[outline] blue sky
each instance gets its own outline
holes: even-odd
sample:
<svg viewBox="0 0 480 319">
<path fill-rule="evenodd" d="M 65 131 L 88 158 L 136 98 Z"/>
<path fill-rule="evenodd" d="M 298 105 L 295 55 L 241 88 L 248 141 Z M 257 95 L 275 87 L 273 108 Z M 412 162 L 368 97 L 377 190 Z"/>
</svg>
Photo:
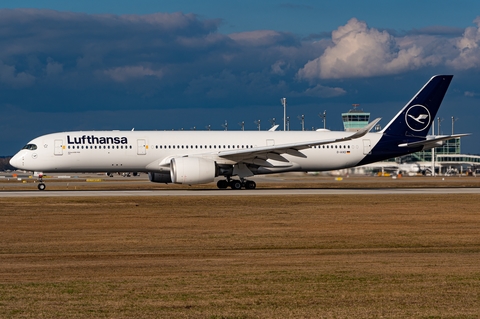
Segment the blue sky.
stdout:
<svg viewBox="0 0 480 319">
<path fill-rule="evenodd" d="M 0 6 L 0 155 L 11 155 L 36 136 L 57 131 L 72 130 L 152 129 L 156 130 L 203 129 L 208 125 L 219 131 L 226 120 L 230 129 L 238 130 L 243 120 L 247 129 L 257 129 L 254 121 L 261 120 L 262 129 L 267 129 L 273 117 L 280 123 L 284 114 L 279 99 L 286 96 L 292 129 L 300 129 L 299 115 L 305 114 L 307 129 L 324 127 L 318 114 L 327 111 L 327 127 L 333 130 L 342 130 L 340 113 L 347 111 L 353 103 L 372 113 L 372 118 L 381 117 L 384 126 L 433 74 L 455 74 L 454 78 L 439 114 L 442 133 L 451 133 L 451 116 L 456 117 L 455 132 L 471 132 L 474 136 L 462 139 L 462 152 L 480 154 L 480 148 L 476 140 L 480 133 L 478 122 L 480 111 L 480 1 L 470 1 L 185 1 L 4 1 Z"/>
</svg>

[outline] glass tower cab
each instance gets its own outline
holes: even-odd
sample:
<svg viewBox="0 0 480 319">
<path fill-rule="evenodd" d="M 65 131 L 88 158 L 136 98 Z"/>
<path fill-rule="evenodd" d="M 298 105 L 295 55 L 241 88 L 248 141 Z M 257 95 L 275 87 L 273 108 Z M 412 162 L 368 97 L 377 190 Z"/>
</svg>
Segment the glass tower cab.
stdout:
<svg viewBox="0 0 480 319">
<path fill-rule="evenodd" d="M 368 125 L 369 121 L 370 113 L 364 111 L 358 108 L 359 104 L 352 104 L 353 108 L 346 113 L 342 113 L 342 119 L 345 131 L 355 132 Z"/>
</svg>

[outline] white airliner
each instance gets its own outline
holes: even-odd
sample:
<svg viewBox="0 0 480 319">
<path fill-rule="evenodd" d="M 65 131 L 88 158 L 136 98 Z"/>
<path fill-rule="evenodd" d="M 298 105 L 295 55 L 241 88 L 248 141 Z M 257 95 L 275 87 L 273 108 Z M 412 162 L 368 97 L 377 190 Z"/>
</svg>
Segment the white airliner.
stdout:
<svg viewBox="0 0 480 319">
<path fill-rule="evenodd" d="M 42 190 L 46 187 L 41 178 L 43 174 L 57 172 L 148 172 L 150 181 L 160 183 L 197 184 L 209 183 L 219 176 L 226 177 L 217 182 L 218 188 L 255 189 L 256 183 L 246 178 L 254 175 L 298 171 L 325 171 L 347 168 L 379 161 L 411 153 L 441 145 L 442 141 L 467 134 L 444 136 L 426 136 L 452 79 L 453 75 L 439 75 L 431 78 L 423 87 L 380 132 L 369 132 L 381 119 L 377 119 L 356 133 L 340 131 L 200 131 L 79 131 L 48 134 L 33 139 L 10 160 L 10 164 L 20 170 L 34 171 L 40 178 L 38 189 Z"/>
</svg>

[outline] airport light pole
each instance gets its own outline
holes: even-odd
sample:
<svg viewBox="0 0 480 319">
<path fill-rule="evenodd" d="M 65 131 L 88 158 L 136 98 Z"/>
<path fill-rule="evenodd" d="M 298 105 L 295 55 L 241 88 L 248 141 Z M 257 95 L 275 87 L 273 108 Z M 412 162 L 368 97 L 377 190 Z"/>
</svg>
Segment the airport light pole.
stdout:
<svg viewBox="0 0 480 319">
<path fill-rule="evenodd" d="M 286 131 L 287 125 L 286 107 L 287 105 L 286 98 L 282 98 L 281 101 L 282 104 L 284 109 L 284 131 Z"/>
<path fill-rule="evenodd" d="M 437 118 L 438 126 L 437 131 L 437 135 L 440 135 L 441 133 L 441 128 L 440 130 L 441 124 L 441 122 L 445 119 L 438 117 Z"/>
<path fill-rule="evenodd" d="M 305 129 L 305 116 L 302 114 L 301 116 L 297 116 L 299 117 L 297 118 L 301 120 L 302 130 L 303 132 Z"/>
<path fill-rule="evenodd" d="M 276 120 L 277 119 L 273 118 L 269 121 L 271 122 L 271 127 L 274 127 L 276 124 Z"/>
<path fill-rule="evenodd" d="M 260 119 L 253 122 L 257 125 L 258 131 L 262 130 L 261 129 L 260 125 L 261 121 Z"/>
<path fill-rule="evenodd" d="M 322 128 L 326 129 L 326 109 L 324 112 L 319 114 L 320 118 L 322 118 L 323 124 L 325 125 L 323 125 L 324 127 Z"/>
<path fill-rule="evenodd" d="M 452 133 L 451 133 L 453 136 L 454 132 L 454 122 L 458 120 L 458 118 L 456 118 L 453 116 L 451 117 L 452 123 Z"/>
<path fill-rule="evenodd" d="M 431 150 L 431 157 L 432 155 L 431 163 L 431 167 L 432 165 L 431 172 L 433 178 L 435 175 L 435 148 L 434 146 Z M 436 122 L 432 121 L 432 133 L 434 137 L 435 135 L 435 131 L 434 127 L 435 123 Z"/>
</svg>

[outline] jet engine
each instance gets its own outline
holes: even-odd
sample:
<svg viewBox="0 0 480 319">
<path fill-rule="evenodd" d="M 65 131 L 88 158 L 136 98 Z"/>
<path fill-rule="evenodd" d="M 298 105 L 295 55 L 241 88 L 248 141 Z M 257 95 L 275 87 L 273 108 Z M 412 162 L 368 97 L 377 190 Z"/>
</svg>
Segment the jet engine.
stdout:
<svg viewBox="0 0 480 319">
<path fill-rule="evenodd" d="M 216 168 L 216 164 L 214 161 L 202 158 L 194 157 L 179 157 L 175 158 L 172 158 L 170 164 L 170 170 L 171 182 L 179 184 L 200 184 L 212 182 L 217 175 Z"/>
<path fill-rule="evenodd" d="M 167 183 L 167 184 L 172 182 L 170 174 L 170 171 L 165 171 L 163 172 L 149 172 L 148 175 L 149 179 L 151 182 L 160 183 Z"/>
</svg>

